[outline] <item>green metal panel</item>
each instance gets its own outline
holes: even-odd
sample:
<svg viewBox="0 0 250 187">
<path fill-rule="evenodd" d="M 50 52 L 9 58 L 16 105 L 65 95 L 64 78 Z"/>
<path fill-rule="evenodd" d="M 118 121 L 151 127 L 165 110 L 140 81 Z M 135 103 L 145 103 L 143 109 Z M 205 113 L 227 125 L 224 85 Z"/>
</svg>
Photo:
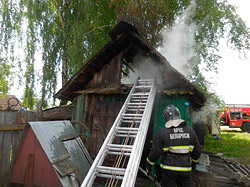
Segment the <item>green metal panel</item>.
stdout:
<svg viewBox="0 0 250 187">
<path fill-rule="evenodd" d="M 85 100 L 85 94 L 80 94 L 82 95 L 78 95 L 77 102 L 75 108 L 73 117 L 73 121 L 76 121 L 83 122 L 83 116 Z M 81 133 L 81 127 L 78 125 L 74 124 L 73 126 L 76 131 L 78 134 Z"/>
<path fill-rule="evenodd" d="M 112 102 L 125 102 L 125 101 L 127 97 L 127 95 L 118 95 L 116 94 L 112 95 L 114 94 L 110 94 L 105 96 L 105 101 Z"/>
<path fill-rule="evenodd" d="M 185 106 L 185 102 L 189 101 L 187 95 L 184 95 L 178 94 L 176 95 L 170 95 L 172 96 L 166 95 L 157 95 L 155 100 L 154 121 L 154 136 L 158 131 L 158 130 L 164 127 L 165 125 L 165 121 L 162 114 L 163 111 L 167 105 L 172 104 L 178 108 L 181 114 L 182 119 L 186 121 L 190 127 L 191 125 L 192 127 L 191 119 L 192 109 L 191 105 L 187 106 Z"/>
</svg>

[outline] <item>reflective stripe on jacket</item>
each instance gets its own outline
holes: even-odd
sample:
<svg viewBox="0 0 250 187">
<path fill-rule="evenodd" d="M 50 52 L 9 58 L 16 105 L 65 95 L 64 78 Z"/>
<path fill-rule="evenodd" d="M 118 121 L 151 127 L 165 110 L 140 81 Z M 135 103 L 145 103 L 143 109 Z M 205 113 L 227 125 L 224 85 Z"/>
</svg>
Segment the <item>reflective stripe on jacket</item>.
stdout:
<svg viewBox="0 0 250 187">
<path fill-rule="evenodd" d="M 181 122 L 177 127 L 163 128 L 158 132 L 154 138 L 152 148 L 148 157 L 146 161 L 152 165 L 157 161 L 160 156 L 162 156 L 161 168 L 170 170 L 179 171 L 191 171 L 191 159 L 196 161 L 200 158 L 201 150 L 200 145 L 196 134 L 194 130 L 185 123 L 187 122 Z"/>
</svg>

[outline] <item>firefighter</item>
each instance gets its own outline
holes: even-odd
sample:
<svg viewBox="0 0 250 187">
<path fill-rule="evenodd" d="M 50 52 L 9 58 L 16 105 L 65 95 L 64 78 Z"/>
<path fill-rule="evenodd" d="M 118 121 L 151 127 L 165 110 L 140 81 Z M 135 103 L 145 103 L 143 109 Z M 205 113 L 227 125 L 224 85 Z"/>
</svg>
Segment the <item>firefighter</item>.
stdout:
<svg viewBox="0 0 250 187">
<path fill-rule="evenodd" d="M 160 156 L 162 156 L 162 160 L 160 165 L 161 169 L 162 178 L 161 179 L 161 186 L 164 187 L 177 187 L 175 186 L 182 187 L 180 186 L 187 187 L 192 186 L 192 180 L 191 176 L 192 166 L 196 165 L 201 154 L 201 148 L 196 134 L 194 130 L 190 127 L 187 124 L 181 117 L 179 110 L 173 105 L 168 105 L 163 112 L 163 116 L 166 122 L 165 127 L 159 130 L 154 138 L 152 148 L 147 159 L 146 166 L 147 174 L 151 175 L 152 166 L 156 163 Z"/>
</svg>

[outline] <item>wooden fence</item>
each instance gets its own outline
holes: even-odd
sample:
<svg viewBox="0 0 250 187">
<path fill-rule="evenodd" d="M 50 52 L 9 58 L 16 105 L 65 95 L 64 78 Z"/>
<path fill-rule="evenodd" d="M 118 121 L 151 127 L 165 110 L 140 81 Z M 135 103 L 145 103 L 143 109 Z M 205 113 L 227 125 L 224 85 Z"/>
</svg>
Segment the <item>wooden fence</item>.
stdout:
<svg viewBox="0 0 250 187">
<path fill-rule="evenodd" d="M 19 143 L 21 139 L 24 126 L 24 122 L 36 121 L 36 114 L 35 112 L 27 111 L 0 111 L 0 186 L 7 186 L 8 178 L 11 173 L 11 165 L 16 154 Z"/>
</svg>

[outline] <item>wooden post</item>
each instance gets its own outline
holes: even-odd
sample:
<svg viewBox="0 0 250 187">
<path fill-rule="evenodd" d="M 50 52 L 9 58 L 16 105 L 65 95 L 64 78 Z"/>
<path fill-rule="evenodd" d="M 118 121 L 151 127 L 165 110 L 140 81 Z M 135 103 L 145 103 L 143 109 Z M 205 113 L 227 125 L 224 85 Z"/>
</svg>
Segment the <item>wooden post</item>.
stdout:
<svg viewBox="0 0 250 187">
<path fill-rule="evenodd" d="M 33 187 L 34 177 L 34 154 L 29 154 L 28 161 L 27 175 L 26 177 L 27 183 L 27 187 Z"/>
</svg>

